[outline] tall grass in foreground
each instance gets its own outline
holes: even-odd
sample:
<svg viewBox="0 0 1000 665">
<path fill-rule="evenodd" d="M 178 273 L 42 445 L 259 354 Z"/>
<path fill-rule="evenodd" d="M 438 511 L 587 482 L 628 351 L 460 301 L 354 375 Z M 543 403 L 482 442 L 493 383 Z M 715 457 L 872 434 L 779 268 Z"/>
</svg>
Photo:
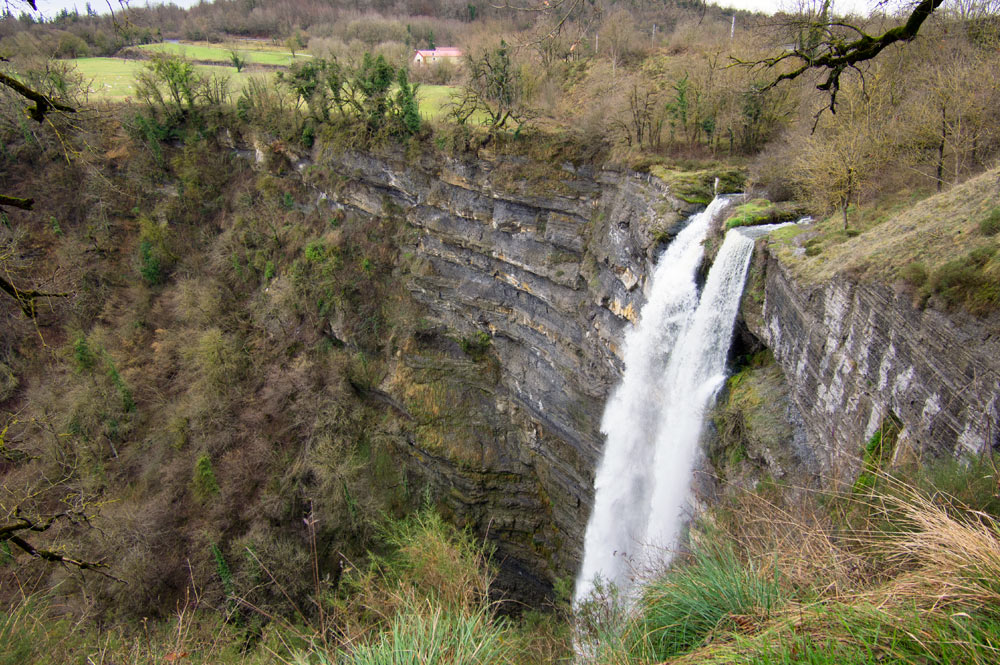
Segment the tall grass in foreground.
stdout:
<svg viewBox="0 0 1000 665">
<path fill-rule="evenodd" d="M 758 624 L 767 620 L 778 604 L 780 591 L 776 570 L 750 562 L 739 561 L 730 543 L 711 543 L 696 552 L 692 562 L 666 577 L 654 580 L 646 586 L 639 604 L 642 649 L 660 660 L 675 656 L 702 644 L 713 632 L 724 629 L 738 629 L 749 624 Z"/>
<path fill-rule="evenodd" d="M 437 665 L 456 664 L 479 665 L 511 663 L 516 662 L 505 622 L 491 617 L 486 608 L 482 607 L 466 612 L 453 612 L 432 604 L 415 604 L 395 617 L 389 629 L 378 634 L 377 638 L 341 655 L 339 661 L 347 665 Z"/>
<path fill-rule="evenodd" d="M 633 610 L 616 614 L 618 624 L 602 626 L 611 647 L 595 647 L 591 662 L 624 665 L 654 663 L 771 665 L 801 663 L 819 665 L 890 664 L 901 665 L 1000 663 L 1000 521 L 977 506 L 995 508 L 996 474 L 984 486 L 982 465 L 966 468 L 969 482 L 992 490 L 958 500 L 921 482 L 912 485 L 882 474 L 872 491 L 782 507 L 756 494 L 748 494 L 710 516 L 714 523 L 693 539 L 692 552 L 645 586 Z"/>
</svg>

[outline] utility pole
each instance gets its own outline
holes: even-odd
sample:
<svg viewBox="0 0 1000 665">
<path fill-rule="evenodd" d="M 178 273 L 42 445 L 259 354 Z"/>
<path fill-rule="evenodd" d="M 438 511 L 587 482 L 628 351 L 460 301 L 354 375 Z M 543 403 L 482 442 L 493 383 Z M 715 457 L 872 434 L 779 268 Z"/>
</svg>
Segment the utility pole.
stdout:
<svg viewBox="0 0 1000 665">
<path fill-rule="evenodd" d="M 735 13 L 732 17 L 731 29 L 731 33 L 730 37 L 731 41 L 734 39 L 735 27 Z"/>
</svg>

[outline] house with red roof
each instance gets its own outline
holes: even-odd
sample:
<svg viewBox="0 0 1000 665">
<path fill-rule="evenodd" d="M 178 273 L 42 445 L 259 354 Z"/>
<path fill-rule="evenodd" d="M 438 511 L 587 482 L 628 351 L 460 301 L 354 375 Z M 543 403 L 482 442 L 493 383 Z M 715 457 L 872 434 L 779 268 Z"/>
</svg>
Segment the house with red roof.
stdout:
<svg viewBox="0 0 1000 665">
<path fill-rule="evenodd" d="M 422 66 L 430 64 L 435 64 L 447 60 L 453 61 L 462 57 L 463 53 L 461 49 L 454 47 L 442 47 L 434 49 L 415 50 L 411 61 L 414 66 Z"/>
</svg>

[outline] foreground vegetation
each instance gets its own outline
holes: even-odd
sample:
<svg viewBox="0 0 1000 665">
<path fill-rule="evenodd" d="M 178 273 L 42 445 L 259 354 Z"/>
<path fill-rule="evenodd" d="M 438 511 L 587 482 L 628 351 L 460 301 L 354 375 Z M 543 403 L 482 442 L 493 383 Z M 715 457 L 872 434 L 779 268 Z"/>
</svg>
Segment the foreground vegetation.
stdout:
<svg viewBox="0 0 1000 665">
<path fill-rule="evenodd" d="M 885 663 L 992 663 L 1000 656 L 1000 617 L 996 612 L 1000 581 L 1000 530 L 996 459 L 982 459 L 966 467 L 953 463 L 933 465 L 904 482 L 897 476 L 879 475 L 871 485 L 860 484 L 851 494 L 805 496 L 765 482 L 752 492 L 739 491 L 701 520 L 692 533 L 691 551 L 666 572 L 650 576 L 633 611 L 608 602 L 609 594 L 585 606 L 580 620 L 585 640 L 595 648 L 595 663 L 810 663 L 818 665 Z"/>
<path fill-rule="evenodd" d="M 23 596 L 0 619 L 0 663 L 137 663 L 158 660 L 198 663 L 502 663 L 517 664 L 571 662 L 574 638 L 588 656 L 585 662 L 627 665 L 710 663 L 849 665 L 861 664 L 988 664 L 1000 658 L 1000 531 L 996 460 L 986 457 L 967 466 L 941 462 L 905 480 L 885 474 L 847 494 L 802 495 L 771 484 L 737 493 L 702 517 L 692 534 L 691 549 L 664 571 L 648 574 L 635 605 L 629 607 L 610 589 L 601 589 L 573 614 L 566 605 L 546 616 L 528 613 L 515 620 L 498 616 L 488 598 L 491 573 L 487 549 L 426 510 L 404 520 L 384 522 L 378 536 L 382 551 L 362 567 L 346 566 L 336 589 L 307 568 L 298 574 L 315 581 L 307 606 L 291 607 L 288 615 L 265 612 L 244 596 L 230 595 L 220 604 L 207 603 L 194 584 L 171 617 L 147 623 L 101 628 L 63 616 L 64 610 L 43 594 Z M 262 585 L 275 585 L 274 571 L 262 568 Z M 224 559 L 218 558 L 218 573 L 224 580 L 229 573 Z"/>
<path fill-rule="evenodd" d="M 488 599 L 490 570 L 483 544 L 445 524 L 439 516 L 425 510 L 404 520 L 384 522 L 378 535 L 384 552 L 359 568 L 347 566 L 338 591 L 307 568 L 296 572 L 316 584 L 307 607 L 289 607 L 283 615 L 269 614 L 244 597 L 230 596 L 220 605 L 207 604 L 194 584 L 169 619 L 129 626 L 95 629 L 94 624 L 61 617 L 60 607 L 43 594 L 23 596 L 0 617 L 0 664 L 11 665 L 40 662 L 132 664 L 155 662 L 214 663 L 337 663 L 357 665 L 399 663 L 487 665 L 509 663 L 551 663 L 567 659 L 569 626 L 546 626 L 533 614 L 517 621 L 496 616 Z M 263 585 L 274 585 L 274 571 L 261 569 Z M 225 561 L 220 558 L 219 575 L 226 575 Z M 253 549 L 243 553 L 252 559 Z"/>
</svg>

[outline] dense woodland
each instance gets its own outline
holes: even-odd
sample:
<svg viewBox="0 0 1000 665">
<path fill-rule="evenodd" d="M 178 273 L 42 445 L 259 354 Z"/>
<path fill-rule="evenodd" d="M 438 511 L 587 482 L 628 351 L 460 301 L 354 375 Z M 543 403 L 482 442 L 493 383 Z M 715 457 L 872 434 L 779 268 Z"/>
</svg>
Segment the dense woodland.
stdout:
<svg viewBox="0 0 1000 665">
<path fill-rule="evenodd" d="M 452 423 L 432 417 L 443 408 L 474 409 L 448 381 L 407 369 L 395 357 L 464 358 L 486 382 L 495 370 L 486 340 L 441 340 L 425 329 L 399 279 L 408 224 L 391 210 L 362 224 L 312 205 L 323 167 L 294 178 L 296 159 L 359 150 L 420 159 L 509 155 L 530 160 L 526 177 L 547 177 L 546 164 L 568 161 L 661 175 L 739 167 L 760 203 L 743 212 L 772 220 L 772 202 L 790 201 L 829 222 L 806 254 L 875 228 L 902 206 L 960 185 L 994 167 L 1000 143 L 1000 21 L 992 4 L 967 1 L 937 5 L 916 36 L 840 68 L 835 87 L 819 64 L 781 82 L 781 75 L 906 22 L 907 11 L 835 18 L 827 2 L 772 17 L 730 12 L 695 0 L 562 2 L 506 7 L 465 0 L 382 2 L 219 0 L 191 8 L 128 8 L 110 15 L 67 13 L 42 21 L 25 5 L 9 3 L 0 23 L 0 73 L 43 95 L 47 108 L 7 83 L 0 93 L 0 277 L 8 287 L 0 300 L 0 664 L 28 662 L 570 662 L 574 651 L 568 578 L 556 580 L 546 604 L 497 618 L 486 547 L 435 513 L 432 498 L 392 456 L 393 441 L 409 434 L 447 440 Z M 593 657 L 606 663 L 737 662 L 880 662 L 864 645 L 897 662 L 992 662 L 998 651 L 997 499 L 991 458 L 972 468 L 950 465 L 915 473 L 907 486 L 872 467 L 864 488 L 789 507 L 773 486 L 721 506 L 703 542 L 650 592 L 650 611 L 636 619 L 601 601 L 580 610 L 576 625 L 606 646 Z M 72 58 L 115 55 L 166 38 L 231 44 L 260 39 L 314 56 L 280 71 L 259 71 L 243 88 L 170 55 L 148 58 L 129 105 L 90 99 Z M 952 257 L 899 256 L 894 275 L 924 305 L 991 318 L 1000 306 L 997 248 L 1000 207 L 993 206 Z M 461 62 L 420 69 L 407 66 L 413 49 L 458 45 L 468 54 Z M 456 99 L 434 118 L 421 113 L 418 84 L 453 85 Z M 409 421 L 372 397 L 386 381 L 412 384 Z M 249 144 L 269 147 L 259 169 L 234 151 Z M 947 486 L 961 501 L 925 500 L 937 486 Z M 960 625 L 936 609 L 941 605 L 978 622 Z M 678 628 L 677 607 L 703 620 Z M 401 643 L 427 656 L 401 659 Z M 770 514 L 772 526 L 738 517 Z"/>
</svg>

